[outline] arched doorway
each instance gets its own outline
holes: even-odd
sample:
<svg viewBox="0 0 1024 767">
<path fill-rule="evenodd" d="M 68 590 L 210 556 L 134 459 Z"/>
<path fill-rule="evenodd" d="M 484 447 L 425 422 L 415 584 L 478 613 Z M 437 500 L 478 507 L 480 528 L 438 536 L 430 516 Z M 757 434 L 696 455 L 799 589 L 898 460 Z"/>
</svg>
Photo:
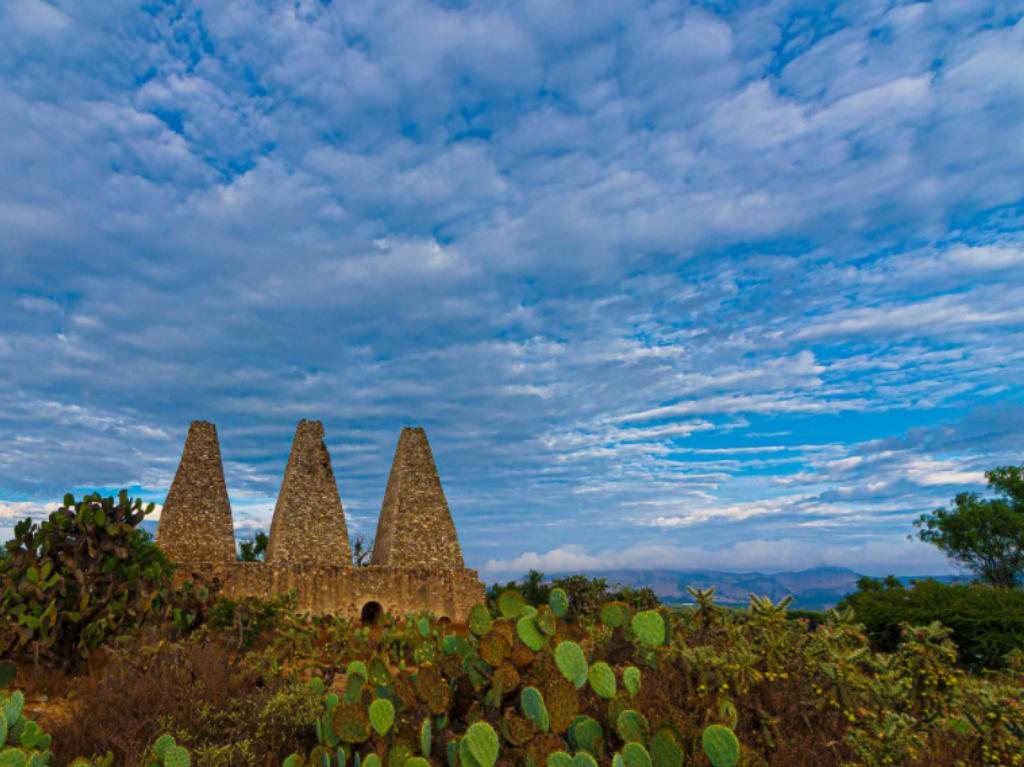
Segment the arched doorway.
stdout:
<svg viewBox="0 0 1024 767">
<path fill-rule="evenodd" d="M 362 608 L 360 617 L 362 624 L 367 626 L 375 624 L 383 614 L 383 608 L 379 602 L 373 601 L 368 601 Z"/>
</svg>

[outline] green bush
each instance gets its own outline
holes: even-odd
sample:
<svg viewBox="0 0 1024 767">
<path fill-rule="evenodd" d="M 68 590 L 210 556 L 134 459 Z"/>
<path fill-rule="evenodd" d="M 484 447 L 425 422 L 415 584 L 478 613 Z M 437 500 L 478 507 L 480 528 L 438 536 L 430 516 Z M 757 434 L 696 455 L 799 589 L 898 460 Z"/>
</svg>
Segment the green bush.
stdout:
<svg viewBox="0 0 1024 767">
<path fill-rule="evenodd" d="M 90 654 L 110 637 L 145 622 L 167 605 L 165 598 L 173 565 L 138 526 L 154 506 L 145 507 L 122 491 L 117 499 L 93 494 L 76 503 L 71 493 L 65 496 L 63 506 L 38 525 L 27 518 L 16 525 L 14 538 L 5 545 L 5 556 L 0 562 L 0 655 L 29 658 L 67 667 Z"/>
<path fill-rule="evenodd" d="M 973 584 L 946 584 L 933 580 L 915 581 L 908 589 L 892 577 L 881 581 L 861 578 L 858 591 L 840 601 L 839 608 L 849 606 L 854 609 L 857 621 L 863 624 L 875 650 L 889 652 L 894 651 L 900 642 L 900 623 L 905 621 L 919 626 L 938 621 L 952 630 L 952 638 L 958 648 L 960 663 L 968 667 L 997 669 L 1004 667 L 1006 655 L 1016 648 L 1024 647 L 1024 591 Z"/>
</svg>

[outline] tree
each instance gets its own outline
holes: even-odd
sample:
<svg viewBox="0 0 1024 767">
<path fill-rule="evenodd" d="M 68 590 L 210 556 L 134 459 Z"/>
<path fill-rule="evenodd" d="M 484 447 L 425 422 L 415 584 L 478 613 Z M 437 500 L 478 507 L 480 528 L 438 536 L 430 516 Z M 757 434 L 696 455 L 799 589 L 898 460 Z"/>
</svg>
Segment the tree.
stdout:
<svg viewBox="0 0 1024 767">
<path fill-rule="evenodd" d="M 263 561 L 269 540 L 267 534 L 262 531 L 258 531 L 253 538 L 240 543 L 239 560 L 245 562 L 252 562 Z"/>
<path fill-rule="evenodd" d="M 360 534 L 355 537 L 353 544 L 352 553 L 354 564 L 358 567 L 365 567 L 369 565 L 374 545 L 374 539 Z"/>
<path fill-rule="evenodd" d="M 977 493 L 960 493 L 953 500 L 953 509 L 939 508 L 929 514 L 923 514 L 914 522 L 920 540 L 934 544 L 955 562 L 972 571 L 984 582 L 992 585 L 1013 588 L 1024 584 L 1024 465 L 999 467 L 985 473 L 989 487 L 997 496 L 993 498 L 983 498 Z"/>
</svg>

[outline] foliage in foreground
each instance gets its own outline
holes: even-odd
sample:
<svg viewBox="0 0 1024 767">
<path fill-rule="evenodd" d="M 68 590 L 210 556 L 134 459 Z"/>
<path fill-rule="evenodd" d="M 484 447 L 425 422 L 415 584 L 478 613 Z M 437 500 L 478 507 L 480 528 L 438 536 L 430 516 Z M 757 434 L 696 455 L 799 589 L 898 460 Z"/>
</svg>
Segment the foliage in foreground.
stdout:
<svg viewBox="0 0 1024 767">
<path fill-rule="evenodd" d="M 859 622 L 863 624 L 874 649 L 886 652 L 896 651 L 901 638 L 901 624 L 907 622 L 920 625 L 938 621 L 951 630 L 951 637 L 958 649 L 960 665 L 976 669 L 984 668 L 995 669 L 1002 668 L 1009 653 L 1016 649 L 1024 649 L 1024 590 L 965 584 L 946 584 L 932 580 L 915 581 L 908 589 L 893 577 L 880 581 L 865 577 L 859 581 L 857 592 L 846 597 L 838 607 L 852 607 Z"/>
<path fill-rule="evenodd" d="M 94 493 L 77 502 L 68 493 L 63 506 L 38 525 L 27 518 L 16 525 L 13 539 L 5 544 L 5 557 L 0 560 L 0 656 L 26 657 L 67 666 L 87 657 L 110 637 L 152 619 L 156 613 L 168 606 L 166 596 L 173 565 L 138 526 L 153 505 L 143 508 L 140 500 L 131 500 L 123 490 L 117 500 Z"/>
<path fill-rule="evenodd" d="M 739 767 L 823 765 L 965 767 L 972 765 L 1022 765 L 1024 711 L 1017 697 L 1024 678 L 1024 658 L 1018 654 L 1002 677 L 976 677 L 959 670 L 949 631 L 938 625 L 905 627 L 893 653 L 875 653 L 850 612 L 832 612 L 814 632 L 803 621 L 786 620 L 786 605 L 755 598 L 743 616 L 716 606 L 709 591 L 694 592 L 697 608 L 684 615 L 661 609 L 637 611 L 622 602 L 606 603 L 596 615 L 567 621 L 568 595 L 553 589 L 548 605 L 530 607 L 516 592 L 502 592 L 493 610 L 477 605 L 466 628 L 441 625 L 426 616 L 409 616 L 362 628 L 337 618 L 306 619 L 289 611 L 286 604 L 244 600 L 211 611 L 221 621 L 177 642 L 149 639 L 114 650 L 68 718 L 53 722 L 55 767 L 74 763 L 64 743 L 74 743 L 76 753 L 97 755 L 77 765 L 162 766 L 156 743 L 197 767 L 257 766 L 460 767 Z M 82 723 L 121 700 L 115 728 Z M 122 749 L 126 731 L 138 735 L 131 750 Z M 248 626 L 249 639 L 239 640 L 237 626 Z"/>
</svg>

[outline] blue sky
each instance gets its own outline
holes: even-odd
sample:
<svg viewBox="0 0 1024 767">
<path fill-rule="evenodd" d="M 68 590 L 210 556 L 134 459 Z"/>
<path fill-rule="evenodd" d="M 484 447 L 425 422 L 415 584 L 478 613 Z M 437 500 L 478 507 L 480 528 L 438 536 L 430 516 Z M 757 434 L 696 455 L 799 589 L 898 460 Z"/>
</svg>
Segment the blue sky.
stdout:
<svg viewBox="0 0 1024 767">
<path fill-rule="evenodd" d="M 0 7 L 0 524 L 48 511 L 67 489 L 128 487 L 159 504 L 171 480 L 190 419 L 216 421 L 237 525 L 245 532 L 268 523 L 296 422 L 322 419 L 351 532 L 372 534 L 398 432 L 406 423 L 427 428 L 468 562 L 489 577 L 588 567 L 660 567 L 783 570 L 831 563 L 875 574 L 950 571 L 940 554 L 908 539 L 912 519 L 964 489 L 982 489 L 985 468 L 1024 461 L 1024 6 L 981 2 L 501 2 L 83 3 L 6 0 Z"/>
</svg>

